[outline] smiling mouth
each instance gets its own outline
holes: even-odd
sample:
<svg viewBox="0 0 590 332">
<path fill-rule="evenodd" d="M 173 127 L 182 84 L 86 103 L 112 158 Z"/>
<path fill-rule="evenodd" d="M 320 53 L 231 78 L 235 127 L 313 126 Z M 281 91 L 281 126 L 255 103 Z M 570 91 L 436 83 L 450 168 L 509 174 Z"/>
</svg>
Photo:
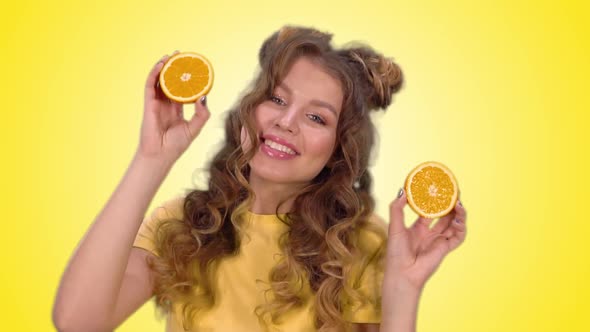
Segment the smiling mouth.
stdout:
<svg viewBox="0 0 590 332">
<path fill-rule="evenodd" d="M 261 144 L 263 144 L 277 151 L 287 154 L 295 156 L 300 155 L 299 153 L 290 148 L 286 146 L 269 139 L 266 139 L 261 136 L 259 136 L 260 145 Z"/>
</svg>

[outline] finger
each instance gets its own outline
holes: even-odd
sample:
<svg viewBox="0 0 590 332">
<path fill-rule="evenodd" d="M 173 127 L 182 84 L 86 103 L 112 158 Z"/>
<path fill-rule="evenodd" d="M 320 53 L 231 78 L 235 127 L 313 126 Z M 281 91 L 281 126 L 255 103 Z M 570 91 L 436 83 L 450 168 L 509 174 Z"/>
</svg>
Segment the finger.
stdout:
<svg viewBox="0 0 590 332">
<path fill-rule="evenodd" d="M 448 213 L 440 218 L 436 225 L 432 228 L 433 232 L 440 233 L 441 233 L 450 226 L 452 222 L 456 219 L 457 215 L 457 210 L 461 208 L 462 210 L 462 207 L 460 201 L 457 201 L 454 208 Z"/>
<path fill-rule="evenodd" d="M 461 220 L 458 218 L 461 218 L 461 212 L 458 212 L 460 209 L 463 210 L 463 216 L 465 215 L 462 207 L 458 201 L 457 203 L 452 211 L 440 219 L 437 225 L 433 229 L 436 233 L 440 233 L 445 234 L 449 230 L 455 230 L 457 226 L 461 226 Z"/>
<path fill-rule="evenodd" d="M 176 115 L 177 119 L 183 119 L 184 115 L 183 114 L 183 105 L 182 103 L 172 102 L 172 104 L 173 110 Z"/>
<path fill-rule="evenodd" d="M 164 99 L 165 96 L 161 92 L 161 95 L 158 95 L 158 90 L 162 90 L 159 87 L 159 75 L 163 67 L 166 62 L 170 57 L 179 53 L 179 51 L 177 50 L 171 54 L 173 55 L 164 55 L 156 64 L 150 73 L 146 82 L 146 89 L 150 94 L 151 97 L 157 96 L 160 99 Z M 156 88 L 153 91 L 152 88 Z"/>
<path fill-rule="evenodd" d="M 456 230 L 452 236 L 448 237 L 449 244 L 450 248 L 450 250 L 453 250 L 463 243 L 466 237 L 466 228 L 464 224 L 462 225 L 455 225 Z"/>
<path fill-rule="evenodd" d="M 436 239 L 423 251 L 418 255 L 429 261 L 434 262 L 440 263 L 445 256 L 451 251 L 451 247 L 450 242 L 447 238 L 442 235 L 438 235 Z"/>
<path fill-rule="evenodd" d="M 461 201 L 458 201 L 457 205 L 455 207 L 455 219 L 464 224 L 466 223 L 467 214 L 466 211 L 465 207 L 463 206 Z"/>
<path fill-rule="evenodd" d="M 426 218 L 422 216 L 419 216 L 416 220 L 412 226 L 412 227 L 419 228 L 425 228 L 429 229 L 431 224 L 434 219 L 430 218 Z"/>
<path fill-rule="evenodd" d="M 443 232 L 443 236 L 449 243 L 449 250 L 453 250 L 459 246 L 460 244 L 464 242 L 466 235 L 466 223 L 465 225 L 466 217 L 466 212 L 463 206 L 459 202 L 455 209 L 457 213 L 456 214 L 454 219 L 450 223 L 447 229 Z"/>
<path fill-rule="evenodd" d="M 168 57 L 168 55 L 166 55 L 160 59 L 153 67 L 148 76 L 145 87 L 146 91 L 146 97 L 150 98 L 154 98 L 156 93 L 155 86 L 159 79 L 159 74 L 162 68 Z"/>
<path fill-rule="evenodd" d="M 465 225 L 459 224 L 453 221 L 452 225 L 440 235 L 440 239 L 444 239 L 447 243 L 447 249 L 449 252 L 455 249 L 464 242 L 466 235 L 466 230 Z"/>
<path fill-rule="evenodd" d="M 436 224 L 432 227 L 432 231 L 435 233 L 440 233 L 444 232 L 444 230 L 448 228 L 449 225 L 454 218 L 455 217 L 455 213 L 456 212 L 452 211 L 451 212 L 444 216 L 440 218 Z"/>
<path fill-rule="evenodd" d="M 465 209 L 460 202 L 456 208 L 457 214 L 452 224 L 455 231 L 453 236 L 451 237 L 450 241 L 452 249 L 457 247 L 464 242 L 466 235 L 466 223 L 467 215 Z"/>
<path fill-rule="evenodd" d="M 199 101 L 195 102 L 195 112 L 191 118 L 188 123 L 188 127 L 191 135 L 191 139 L 195 139 L 210 116 L 210 113 L 206 105 L 206 96 L 202 96 Z"/>
<path fill-rule="evenodd" d="M 434 219 L 422 217 L 423 216 L 419 216 L 411 227 L 411 230 L 416 234 L 417 238 L 422 239 L 428 236 L 429 233 L 431 233 L 430 226 L 432 222 Z"/>
<path fill-rule="evenodd" d="M 415 251 L 419 249 L 424 246 L 428 238 L 430 238 L 432 233 L 430 229 L 430 225 L 433 219 L 423 217 L 419 216 L 409 230 L 410 231 L 412 242 L 411 240 L 413 250 Z"/>
<path fill-rule="evenodd" d="M 444 232 L 449 226 L 451 222 L 452 218 L 440 218 L 433 228 L 432 226 L 432 232 L 435 234 L 440 234 Z"/>
<path fill-rule="evenodd" d="M 404 214 L 403 209 L 407 202 L 407 197 L 405 192 L 403 188 L 401 188 L 396 199 L 390 203 L 390 215 L 389 236 L 394 235 L 402 232 L 406 230 L 404 219 Z"/>
</svg>

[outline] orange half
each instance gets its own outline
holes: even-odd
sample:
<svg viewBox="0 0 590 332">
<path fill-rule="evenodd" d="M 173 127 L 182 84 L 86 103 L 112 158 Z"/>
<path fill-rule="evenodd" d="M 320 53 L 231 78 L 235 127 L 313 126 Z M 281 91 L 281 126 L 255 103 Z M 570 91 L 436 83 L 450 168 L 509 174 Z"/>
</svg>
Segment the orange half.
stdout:
<svg viewBox="0 0 590 332">
<path fill-rule="evenodd" d="M 170 57 L 163 67 L 160 73 L 159 80 L 160 86 L 165 95 L 172 100 L 181 103 L 191 103 L 209 92 L 213 84 L 214 75 L 213 68 L 208 59 L 198 53 L 190 52 L 183 52 Z"/>
<path fill-rule="evenodd" d="M 448 167 L 439 162 L 429 161 L 416 166 L 408 175 L 405 184 L 405 189 L 407 196 L 409 206 L 419 215 L 426 218 L 437 218 L 448 214 L 454 207 L 457 201 L 459 194 L 459 188 L 455 177 Z"/>
</svg>

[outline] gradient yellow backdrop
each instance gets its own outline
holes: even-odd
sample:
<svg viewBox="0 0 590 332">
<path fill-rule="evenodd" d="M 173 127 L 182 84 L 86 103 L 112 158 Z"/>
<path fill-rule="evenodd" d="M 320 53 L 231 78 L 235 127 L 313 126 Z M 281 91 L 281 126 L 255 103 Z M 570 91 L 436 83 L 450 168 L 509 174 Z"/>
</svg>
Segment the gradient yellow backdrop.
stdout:
<svg viewBox="0 0 590 332">
<path fill-rule="evenodd" d="M 103 1 L 92 4 L 65 0 L 50 2 L 23 1 L 0 5 L 2 60 L 0 136 L 2 145 L 1 200 L 1 331 L 52 331 L 51 309 L 59 279 L 73 250 L 124 174 L 137 145 L 143 106 L 143 86 L 148 71 L 160 57 L 177 49 L 205 53 L 215 66 L 216 82 L 207 100 L 213 116 L 201 135 L 171 171 L 149 208 L 203 181 L 203 176 L 193 172 L 204 166 L 219 145 L 225 111 L 234 104 L 257 70 L 257 52 L 264 38 L 286 23 L 312 26 L 332 33 L 337 46 L 352 40 L 363 41 L 396 60 L 405 72 L 406 84 L 386 113 L 375 118 L 381 134 L 373 168 L 379 215 L 387 217 L 387 204 L 393 199 L 409 170 L 422 161 L 437 160 L 447 164 L 458 178 L 468 216 L 468 235 L 465 243 L 448 256 L 427 285 L 420 302 L 417 327 L 421 331 L 590 331 L 590 290 L 589 225 L 584 210 L 590 186 L 588 174 L 588 80 L 590 76 L 589 11 L 588 2 L 512 1 L 297 1 L 285 2 L 263 1 L 238 2 L 228 1 Z M 117 331 L 164 331 L 164 323 L 155 320 L 151 301 L 129 318 Z M 406 224 L 411 224 L 416 215 L 407 207 Z M 190 117 L 193 105 L 185 107 L 185 115 Z"/>
</svg>

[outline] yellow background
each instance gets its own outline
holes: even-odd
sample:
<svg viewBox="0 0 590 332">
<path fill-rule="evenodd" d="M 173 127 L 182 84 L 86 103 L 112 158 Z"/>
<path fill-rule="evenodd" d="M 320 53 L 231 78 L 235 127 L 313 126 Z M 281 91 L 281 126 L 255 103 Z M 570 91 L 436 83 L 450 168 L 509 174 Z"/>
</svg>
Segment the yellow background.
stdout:
<svg viewBox="0 0 590 332">
<path fill-rule="evenodd" d="M 200 137 L 179 160 L 153 200 L 150 208 L 204 180 L 196 171 L 212 157 L 222 137 L 223 113 L 234 104 L 257 70 L 257 51 L 265 38 L 285 23 L 308 25 L 333 33 L 336 46 L 354 39 L 366 42 L 401 64 L 407 83 L 385 115 L 377 117 L 381 140 L 374 161 L 375 194 L 380 215 L 387 217 L 387 207 L 411 168 L 425 160 L 438 160 L 449 166 L 458 179 L 468 216 L 468 235 L 465 243 L 448 256 L 428 283 L 421 298 L 417 326 L 419 331 L 590 331 L 588 234 L 590 230 L 584 210 L 588 193 L 588 82 L 590 76 L 589 9 L 588 2 L 520 1 L 354 1 L 258 1 L 238 3 L 231 1 L 101 1 L 95 4 L 64 0 L 49 2 L 24 1 L 0 5 L 2 71 L 0 128 L 2 149 L 1 194 L 1 331 L 51 331 L 51 308 L 59 280 L 73 250 L 122 177 L 137 146 L 143 106 L 143 87 L 148 71 L 161 56 L 176 50 L 202 52 L 215 64 L 216 82 L 207 100 L 213 116 Z M 117 331 L 164 331 L 164 323 L 155 320 L 151 301 L 127 320 Z M 407 207 L 406 224 L 411 224 L 416 215 Z M 191 105 L 185 107 L 185 116 L 191 116 Z"/>
</svg>

